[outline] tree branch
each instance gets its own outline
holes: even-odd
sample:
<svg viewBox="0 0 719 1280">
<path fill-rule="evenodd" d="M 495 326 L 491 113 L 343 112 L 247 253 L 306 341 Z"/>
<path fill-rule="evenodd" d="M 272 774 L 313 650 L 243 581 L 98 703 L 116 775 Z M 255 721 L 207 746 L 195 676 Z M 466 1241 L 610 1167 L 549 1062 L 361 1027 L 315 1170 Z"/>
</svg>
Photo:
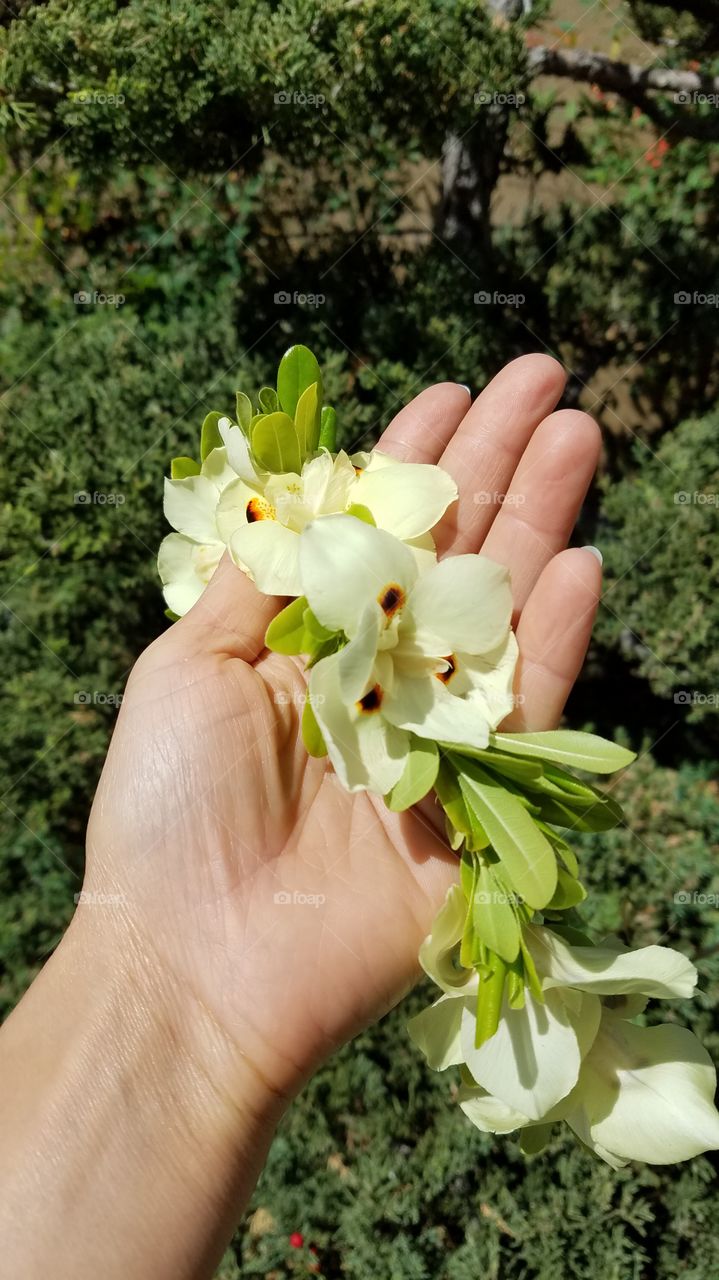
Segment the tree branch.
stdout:
<svg viewBox="0 0 719 1280">
<path fill-rule="evenodd" d="M 593 84 L 604 90 L 616 93 L 638 106 L 652 119 L 663 127 L 694 138 L 705 140 L 719 137 L 719 111 L 714 118 L 696 116 L 680 109 L 668 112 L 665 107 L 648 96 L 650 91 L 674 94 L 674 103 L 691 102 L 694 94 L 717 95 L 719 106 L 719 77 L 661 67 L 646 67 L 614 60 L 603 54 L 588 50 L 564 50 L 547 46 L 538 46 L 528 51 L 528 66 L 532 75 L 553 75 Z"/>
</svg>

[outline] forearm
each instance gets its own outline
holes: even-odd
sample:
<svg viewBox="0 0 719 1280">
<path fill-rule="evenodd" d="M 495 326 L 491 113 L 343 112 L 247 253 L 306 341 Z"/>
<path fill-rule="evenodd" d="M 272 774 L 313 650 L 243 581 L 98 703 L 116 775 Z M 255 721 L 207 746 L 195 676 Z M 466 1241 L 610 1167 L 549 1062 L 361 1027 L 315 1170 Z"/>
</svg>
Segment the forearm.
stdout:
<svg viewBox="0 0 719 1280">
<path fill-rule="evenodd" d="M 97 942 L 97 931 L 76 920 L 58 949 L 0 1033 L 0 1234 L 7 1273 L 33 1280 L 52 1274 L 58 1280 L 104 1279 L 197 1280 L 211 1274 L 258 1176 L 282 1106 L 246 1059 L 206 1012 L 172 987 L 130 937 L 119 933 L 111 954 Z"/>
</svg>

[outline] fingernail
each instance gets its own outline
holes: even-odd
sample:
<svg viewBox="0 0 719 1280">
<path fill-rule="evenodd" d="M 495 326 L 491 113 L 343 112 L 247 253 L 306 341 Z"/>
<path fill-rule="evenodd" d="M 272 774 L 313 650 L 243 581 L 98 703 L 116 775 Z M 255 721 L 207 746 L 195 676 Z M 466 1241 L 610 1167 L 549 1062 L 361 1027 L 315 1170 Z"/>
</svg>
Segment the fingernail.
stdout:
<svg viewBox="0 0 719 1280">
<path fill-rule="evenodd" d="M 469 386 L 465 384 L 456 384 L 463 388 L 471 398 L 472 394 Z"/>
<path fill-rule="evenodd" d="M 596 546 L 590 545 L 585 546 L 581 549 L 588 551 L 594 556 L 595 556 L 601 566 L 603 563 L 603 557 L 601 552 Z"/>
</svg>

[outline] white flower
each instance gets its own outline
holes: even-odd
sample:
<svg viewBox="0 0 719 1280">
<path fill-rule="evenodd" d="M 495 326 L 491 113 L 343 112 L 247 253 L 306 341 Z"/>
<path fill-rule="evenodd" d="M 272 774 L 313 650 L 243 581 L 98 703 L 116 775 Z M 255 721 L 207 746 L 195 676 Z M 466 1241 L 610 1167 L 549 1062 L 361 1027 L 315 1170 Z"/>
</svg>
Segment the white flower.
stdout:
<svg viewBox="0 0 719 1280">
<path fill-rule="evenodd" d="M 518 647 L 510 627 L 512 604 L 508 573 L 504 568 L 478 555 L 451 556 L 421 573 L 413 551 L 392 535 L 346 515 L 319 519 L 306 528 L 300 539 L 300 586 L 318 620 L 328 629 L 344 631 L 350 642 L 339 652 L 320 661 L 310 673 L 310 698 L 325 739 L 330 759 L 344 786 L 351 792 L 366 789 L 385 795 L 401 777 L 412 733 L 433 740 L 481 748 L 488 746 L 489 734 L 512 708 L 512 683 Z"/>
<path fill-rule="evenodd" d="M 456 486 L 449 475 L 437 467 L 425 464 L 399 463 L 380 453 L 350 457 L 341 450 L 334 458 L 326 449 L 305 463 L 300 474 L 249 474 L 250 461 L 246 441 L 239 427 L 232 427 L 226 419 L 218 424 L 231 461 L 244 481 L 242 492 L 245 516 L 231 538 L 230 551 L 236 563 L 253 577 L 259 589 L 268 594 L 297 596 L 301 593 L 299 570 L 299 535 L 310 522 L 322 516 L 346 512 L 354 506 L 369 509 L 376 525 L 387 529 L 417 549 L 417 555 L 434 560 L 434 544 L 428 534 L 457 496 Z"/>
<path fill-rule="evenodd" d="M 225 447 L 212 450 L 205 459 L 198 475 L 176 480 L 165 479 L 164 511 L 166 518 L 177 532 L 167 535 L 161 544 L 158 555 L 158 568 L 166 601 L 170 609 L 180 617 L 187 612 L 201 595 L 217 567 L 233 530 L 244 517 L 244 509 L 237 505 L 242 496 L 236 487 L 242 483 L 229 463 Z"/>
<path fill-rule="evenodd" d="M 460 887 L 453 886 L 419 955 L 424 968 L 445 993 L 434 1005 L 409 1023 L 410 1034 L 435 1070 L 465 1063 L 474 1082 L 460 1089 L 459 1104 L 473 1123 L 486 1132 L 502 1133 L 521 1128 L 533 1129 L 564 1119 L 584 1143 L 615 1168 L 634 1158 L 652 1163 L 673 1163 L 719 1146 L 719 1115 L 712 1104 L 717 1077 L 707 1053 L 689 1030 L 671 1025 L 641 1027 L 627 1020 L 643 1010 L 647 997 L 667 998 L 692 995 L 697 972 L 687 959 L 667 947 L 651 946 L 634 951 L 610 947 L 569 946 L 543 926 L 525 926 L 524 936 L 542 983 L 544 1006 L 525 991 L 525 1008 L 512 1010 L 505 1000 L 497 1033 L 477 1050 L 474 1046 L 474 1021 L 478 976 L 471 970 L 455 967 L 453 957 L 462 934 L 467 905 Z"/>
</svg>

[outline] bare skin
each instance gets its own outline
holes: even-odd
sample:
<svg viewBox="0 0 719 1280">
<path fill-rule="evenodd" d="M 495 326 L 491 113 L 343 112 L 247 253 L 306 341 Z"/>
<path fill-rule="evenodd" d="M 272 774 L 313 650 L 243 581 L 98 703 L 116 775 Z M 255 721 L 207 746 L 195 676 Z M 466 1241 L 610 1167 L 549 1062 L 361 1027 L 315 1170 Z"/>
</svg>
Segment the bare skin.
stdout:
<svg viewBox="0 0 719 1280">
<path fill-rule="evenodd" d="M 61 945 L 0 1033 L 0 1132 L 0 1228 L 11 1273 L 27 1280 L 132 1276 L 134 1280 L 199 1280 L 210 1275 L 253 1188 L 278 1119 L 303 1082 L 333 1050 L 395 1004 L 417 978 L 417 950 L 456 871 L 431 802 L 406 815 L 391 815 L 375 797 L 345 793 L 324 761 L 308 759 L 298 733 L 304 679 L 296 662 L 263 651 L 265 626 L 281 602 L 264 597 L 226 560 L 196 607 L 141 655 L 132 674 L 90 817 L 84 898 Z M 513 727 L 534 730 L 555 726 L 586 652 L 601 583 L 600 561 L 588 550 L 564 550 L 597 461 L 600 433 L 590 417 L 574 411 L 552 412 L 564 387 L 563 370 L 547 356 L 524 356 L 503 369 L 471 406 L 465 389 L 446 383 L 422 392 L 387 428 L 380 447 L 400 458 L 442 463 L 458 482 L 461 498 L 438 532 L 439 554 L 482 550 L 511 569 L 521 656 Z"/>
</svg>

